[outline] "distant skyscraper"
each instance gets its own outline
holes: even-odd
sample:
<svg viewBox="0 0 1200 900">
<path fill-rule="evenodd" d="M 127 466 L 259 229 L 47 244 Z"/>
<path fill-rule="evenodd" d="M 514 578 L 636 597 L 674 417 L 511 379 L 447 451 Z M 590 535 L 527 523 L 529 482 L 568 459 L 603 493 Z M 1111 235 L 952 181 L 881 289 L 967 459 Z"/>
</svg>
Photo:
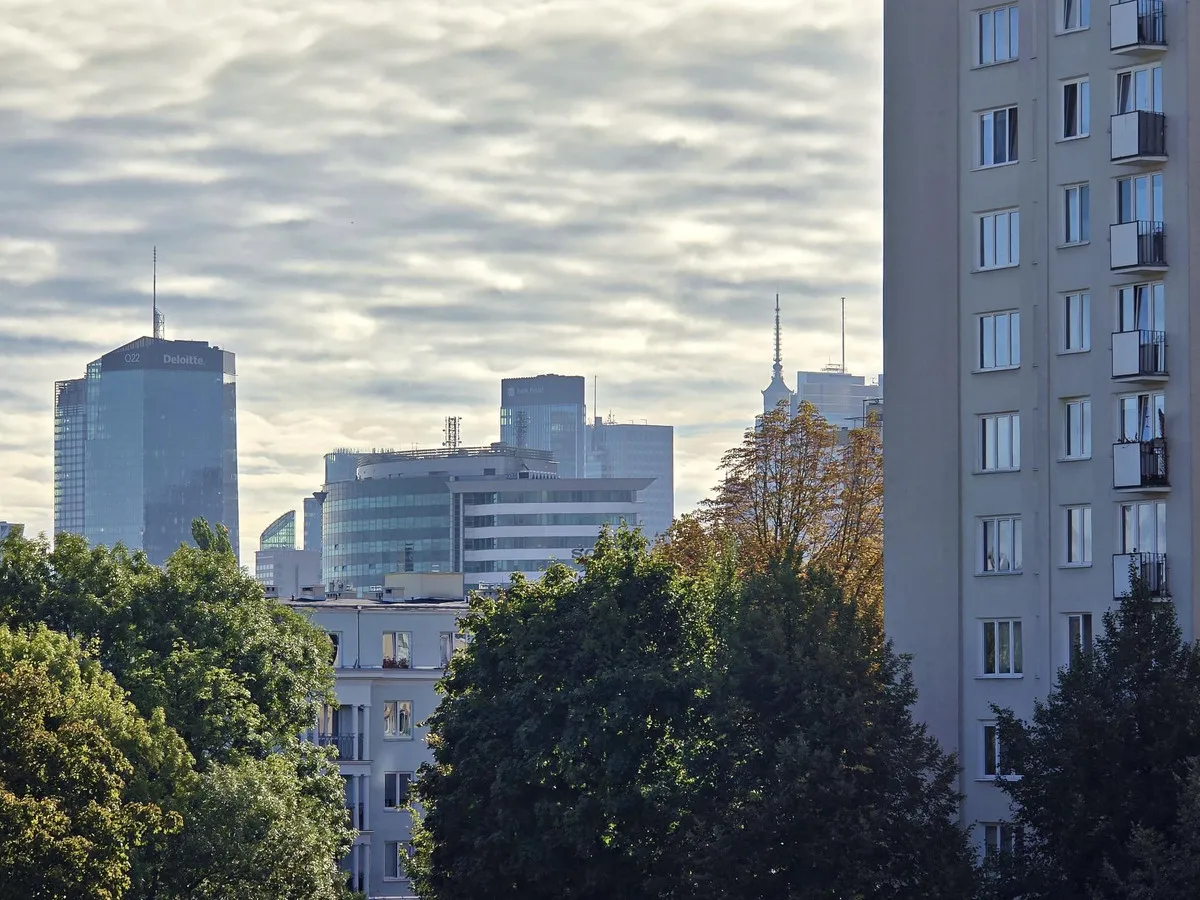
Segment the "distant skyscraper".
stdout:
<svg viewBox="0 0 1200 900">
<path fill-rule="evenodd" d="M 269 525 L 260 535 L 260 550 L 283 549 L 296 549 L 296 510 L 290 510 L 280 516 Z"/>
<path fill-rule="evenodd" d="M 789 412 L 794 411 L 795 401 L 793 393 L 783 380 L 782 374 L 783 370 L 781 350 L 781 335 L 779 298 L 777 294 L 775 306 L 774 350 L 773 375 L 768 387 L 762 391 L 763 399 L 763 412 L 768 413 L 774 411 L 780 403 L 785 403 Z"/>
<path fill-rule="evenodd" d="M 322 504 L 326 494 L 321 490 L 303 500 L 303 549 L 321 554 L 322 549 Z"/>
<path fill-rule="evenodd" d="M 673 426 L 607 423 L 597 416 L 589 430 L 589 445 L 587 457 L 587 478 L 631 478 L 650 477 L 654 479 L 643 491 L 641 517 L 644 534 L 652 538 L 666 531 L 673 520 Z"/>
<path fill-rule="evenodd" d="M 22 534 L 24 526 L 22 524 L 0 521 L 0 541 L 4 540 L 11 533 Z"/>
<path fill-rule="evenodd" d="M 343 448 L 326 454 L 324 458 L 324 485 L 355 480 L 360 452 Z"/>
<path fill-rule="evenodd" d="M 227 526 L 235 553 L 239 551 L 235 355 L 200 341 L 170 341 L 157 337 L 142 337 L 88 364 L 85 378 L 56 384 L 55 427 L 55 531 L 79 531 L 93 544 L 111 545 L 122 541 L 129 549 L 143 550 L 154 564 L 160 564 L 182 543 L 191 541 L 191 521 L 198 516 Z"/>
<path fill-rule="evenodd" d="M 818 372 L 798 371 L 797 376 L 796 409 L 800 402 L 807 401 L 814 405 L 823 418 L 840 428 L 854 428 L 864 424 L 865 410 L 869 410 L 871 402 L 882 398 L 882 388 L 877 384 L 867 384 L 865 377 L 851 375 L 831 366 L 830 370 Z"/>
<path fill-rule="evenodd" d="M 517 448 L 551 451 L 554 455 L 562 478 L 584 477 L 586 455 L 586 422 L 585 379 L 581 376 L 565 376 L 547 374 L 533 377 L 503 379 L 501 386 L 501 442 Z"/>
</svg>

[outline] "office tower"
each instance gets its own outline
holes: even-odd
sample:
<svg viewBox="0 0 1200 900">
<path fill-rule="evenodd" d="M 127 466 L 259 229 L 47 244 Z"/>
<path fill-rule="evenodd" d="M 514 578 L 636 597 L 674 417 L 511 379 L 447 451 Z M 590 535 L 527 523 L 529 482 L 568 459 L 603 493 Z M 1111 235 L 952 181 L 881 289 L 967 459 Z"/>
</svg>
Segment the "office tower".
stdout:
<svg viewBox="0 0 1200 900">
<path fill-rule="evenodd" d="M 885 619 L 898 651 L 914 653 L 919 716 L 962 763 L 963 817 L 981 839 L 1003 839 L 1009 802 L 990 780 L 997 768 L 992 703 L 1028 718 L 1075 646 L 1086 647 L 1115 598 L 1128 594 L 1131 562 L 1159 596 L 1175 600 L 1185 637 L 1196 637 L 1191 399 L 1192 293 L 1188 125 L 1200 103 L 1191 83 L 1193 47 L 1186 37 L 1200 25 L 1200 8 L 1178 0 L 985 4 L 963 0 L 905 0 L 884 6 L 884 346 L 890 429 L 885 457 Z"/>
<path fill-rule="evenodd" d="M 796 408 L 805 401 L 812 404 L 826 421 L 840 428 L 854 428 L 863 425 L 866 413 L 874 402 L 882 397 L 881 388 L 876 384 L 867 384 L 864 376 L 852 375 L 841 370 L 841 366 L 831 366 L 819 372 L 797 371 Z"/>
<path fill-rule="evenodd" d="M 342 448 L 324 455 L 324 484 L 329 484 L 355 480 L 360 452 L 352 449 Z"/>
<path fill-rule="evenodd" d="M 640 515 L 644 533 L 649 540 L 666 531 L 673 521 L 673 426 L 639 424 L 620 424 L 597 417 L 588 431 L 588 448 L 586 474 L 588 478 L 629 478 L 648 477 L 654 479 L 644 490 Z"/>
<path fill-rule="evenodd" d="M 260 535 L 260 550 L 283 549 L 296 549 L 296 510 L 289 510 L 272 522 Z"/>
<path fill-rule="evenodd" d="M 321 490 L 303 500 L 303 549 L 316 552 L 320 555 L 322 549 L 321 520 L 321 508 L 325 495 Z"/>
<path fill-rule="evenodd" d="M 14 533 L 19 535 L 23 534 L 24 526 L 18 523 L 11 523 L 4 521 L 0 521 L 0 541 L 4 540 L 10 534 Z"/>
<path fill-rule="evenodd" d="M 501 386 L 501 442 L 514 447 L 551 451 L 557 461 L 560 476 L 566 478 L 583 477 L 585 471 L 586 435 L 585 379 L 581 376 L 564 376 L 549 374 L 532 377 L 503 379 Z"/>
<path fill-rule="evenodd" d="M 143 550 L 154 564 L 161 564 L 182 543 L 191 541 L 191 521 L 198 516 L 228 526 L 234 550 L 238 551 L 238 511 L 235 355 L 199 341 L 170 341 L 157 337 L 142 337 L 88 364 L 85 379 L 57 383 L 55 414 L 55 531 L 81 531 L 92 544 L 112 545 L 120 541 L 130 549 Z"/>
</svg>

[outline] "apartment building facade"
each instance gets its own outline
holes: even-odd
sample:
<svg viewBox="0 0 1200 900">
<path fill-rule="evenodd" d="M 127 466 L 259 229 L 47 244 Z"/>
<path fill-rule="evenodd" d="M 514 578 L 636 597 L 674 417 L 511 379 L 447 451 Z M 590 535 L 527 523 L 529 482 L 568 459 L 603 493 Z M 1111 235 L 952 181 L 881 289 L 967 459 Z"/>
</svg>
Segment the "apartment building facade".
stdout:
<svg viewBox="0 0 1200 900">
<path fill-rule="evenodd" d="M 907 0 L 885 4 L 884 229 L 884 353 L 891 429 L 885 459 L 885 618 L 898 650 L 914 654 L 919 716 L 962 763 L 963 816 L 983 846 L 1007 841 L 1008 800 L 993 783 L 999 766 L 992 703 L 1028 717 L 1076 646 L 1088 647 L 1106 610 L 1128 590 L 1131 564 L 1160 596 L 1175 601 L 1186 636 L 1196 634 L 1195 491 L 1191 462 L 1194 422 L 1190 402 L 1198 375 L 1190 363 L 1200 318 L 1190 316 L 1190 287 L 1200 269 L 1191 238 L 1193 138 L 1200 139 L 1199 95 L 1187 89 L 1200 41 L 1200 10 L 1182 0 L 1031 0 L 998 4 L 969 0 Z"/>
</svg>

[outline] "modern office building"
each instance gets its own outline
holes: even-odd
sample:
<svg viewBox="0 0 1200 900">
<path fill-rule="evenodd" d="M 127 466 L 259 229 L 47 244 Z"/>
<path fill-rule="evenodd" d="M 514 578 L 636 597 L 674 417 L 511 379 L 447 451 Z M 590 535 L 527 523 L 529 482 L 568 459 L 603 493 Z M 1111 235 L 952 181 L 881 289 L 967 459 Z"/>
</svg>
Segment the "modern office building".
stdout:
<svg viewBox="0 0 1200 900">
<path fill-rule="evenodd" d="M 260 550 L 283 549 L 296 549 L 296 510 L 289 510 L 277 518 L 261 533 L 259 542 Z"/>
<path fill-rule="evenodd" d="M 303 549 L 316 552 L 320 554 L 322 550 L 321 531 L 321 508 L 325 495 L 324 491 L 318 491 L 303 500 Z"/>
<path fill-rule="evenodd" d="M 55 412 L 55 531 L 81 531 L 92 544 L 112 545 L 120 542 L 132 550 L 143 550 L 154 564 L 161 564 L 181 544 L 191 540 L 191 521 L 198 516 L 228 526 L 234 550 L 238 551 L 238 507 L 235 354 L 199 341 L 170 341 L 157 337 L 142 337 L 88 364 L 85 379 L 56 383 Z"/>
<path fill-rule="evenodd" d="M 644 533 L 650 540 L 670 528 L 674 515 L 673 490 L 673 426 L 618 423 L 597 416 L 588 430 L 587 478 L 629 478 L 648 477 L 654 480 L 643 490 L 643 501 L 640 514 Z"/>
<path fill-rule="evenodd" d="M 342 865 L 351 888 L 364 892 L 370 900 L 415 897 L 401 866 L 411 832 L 411 817 L 403 808 L 412 782 L 421 764 L 432 761 L 423 724 L 439 703 L 435 687 L 455 649 L 463 642 L 456 623 L 467 612 L 461 576 L 389 575 L 379 599 L 314 598 L 287 603 L 329 633 L 334 646 L 335 689 L 339 705 L 323 707 L 317 724 L 306 737 L 317 744 L 337 746 L 347 808 L 359 833 Z"/>
<path fill-rule="evenodd" d="M 1190 78 L 1200 70 L 1191 36 L 1200 33 L 1200 8 L 1181 0 L 982 3 L 974 0 L 908 0 L 884 5 L 884 353 L 891 427 L 885 458 L 885 619 L 897 650 L 914 654 L 919 716 L 962 763 L 963 818 L 985 842 L 1007 841 L 1008 801 L 992 782 L 998 766 L 992 703 L 1028 717 L 1076 646 L 1086 647 L 1114 599 L 1128 593 L 1131 563 L 1159 596 L 1175 600 L 1185 637 L 1196 637 L 1196 585 L 1191 351 L 1200 321 L 1192 316 L 1192 199 L 1189 187 L 1193 112 L 1200 109 Z"/>
<path fill-rule="evenodd" d="M 300 596 L 304 589 L 322 585 L 321 560 L 319 551 L 296 548 L 295 510 L 291 510 L 278 517 L 260 534 L 260 548 L 255 555 L 255 577 L 264 587 L 269 595 L 284 598 Z"/>
<path fill-rule="evenodd" d="M 551 451 L 558 464 L 558 473 L 565 478 L 584 477 L 586 461 L 586 418 L 585 381 L 583 376 L 546 375 L 503 379 L 501 383 L 500 442 L 513 447 Z"/>
<path fill-rule="evenodd" d="M 0 542 L 10 535 L 8 534 L 13 534 L 22 535 L 24 528 L 23 524 L 16 523 L 11 523 L 4 521 L 0 521 Z"/>
<path fill-rule="evenodd" d="M 820 372 L 797 371 L 794 407 L 799 410 L 799 404 L 806 401 L 812 404 L 826 421 L 840 428 L 854 428 L 862 425 L 866 404 L 882 398 L 882 391 L 878 384 L 868 384 L 864 376 L 858 376 L 843 372 L 839 366 L 831 366 Z"/>
</svg>

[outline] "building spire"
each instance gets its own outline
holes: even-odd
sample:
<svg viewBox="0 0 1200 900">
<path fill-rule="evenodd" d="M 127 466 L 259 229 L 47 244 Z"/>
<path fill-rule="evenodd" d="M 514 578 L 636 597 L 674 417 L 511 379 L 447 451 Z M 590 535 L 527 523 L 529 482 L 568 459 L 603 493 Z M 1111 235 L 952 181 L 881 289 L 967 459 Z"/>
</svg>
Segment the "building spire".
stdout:
<svg viewBox="0 0 1200 900">
<path fill-rule="evenodd" d="M 780 308 L 779 293 L 776 294 L 775 309 L 774 342 L 774 358 L 773 373 L 776 378 L 780 377 L 782 372 Z"/>
</svg>

